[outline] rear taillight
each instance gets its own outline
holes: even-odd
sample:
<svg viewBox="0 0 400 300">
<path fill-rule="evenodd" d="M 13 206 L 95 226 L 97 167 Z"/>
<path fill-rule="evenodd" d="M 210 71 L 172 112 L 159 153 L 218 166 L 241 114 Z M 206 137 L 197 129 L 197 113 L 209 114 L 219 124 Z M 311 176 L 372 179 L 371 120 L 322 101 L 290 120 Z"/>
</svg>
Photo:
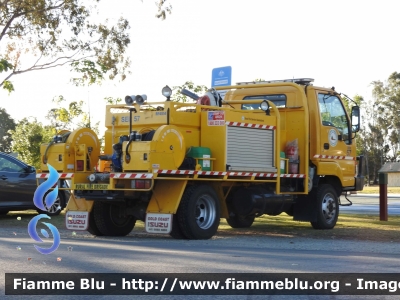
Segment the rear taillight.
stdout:
<svg viewBox="0 0 400 300">
<path fill-rule="evenodd" d="M 151 187 L 151 180 L 132 180 L 131 183 L 131 188 L 136 189 L 150 189 Z"/>
<path fill-rule="evenodd" d="M 79 171 L 83 171 L 84 169 L 84 161 L 82 160 L 77 160 L 76 163 L 76 170 Z"/>
</svg>

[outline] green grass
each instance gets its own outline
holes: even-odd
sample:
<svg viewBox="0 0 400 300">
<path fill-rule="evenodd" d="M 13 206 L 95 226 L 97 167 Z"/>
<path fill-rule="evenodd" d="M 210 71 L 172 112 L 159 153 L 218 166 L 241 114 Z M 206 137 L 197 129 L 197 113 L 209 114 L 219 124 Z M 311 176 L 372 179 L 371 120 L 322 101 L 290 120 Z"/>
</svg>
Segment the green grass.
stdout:
<svg viewBox="0 0 400 300">
<path fill-rule="evenodd" d="M 379 185 L 375 185 L 377 186 L 365 186 L 362 191 L 359 191 L 356 193 L 361 194 L 379 194 Z M 387 187 L 387 190 L 388 194 L 392 193 L 396 194 L 400 194 L 400 187 Z"/>
<path fill-rule="evenodd" d="M 400 216 L 389 217 L 389 221 L 379 221 L 379 216 L 363 215 L 352 215 L 350 214 L 340 215 L 337 223 L 334 229 L 330 230 L 314 230 L 311 226 L 309 222 L 302 222 L 294 221 L 284 213 L 278 216 L 264 216 L 257 218 L 251 228 L 243 229 L 233 229 L 227 224 L 225 220 L 221 220 L 221 224 L 219 230 L 219 234 L 236 235 L 243 235 L 247 234 L 259 236 L 273 236 L 296 237 L 303 237 L 321 239 L 339 239 L 352 240 L 389 241 L 398 241 L 400 234 Z"/>
<path fill-rule="evenodd" d="M 367 240 L 370 241 L 393 242 L 398 242 L 400 235 L 400 216 L 389 216 L 389 221 L 379 221 L 379 216 L 346 214 L 340 215 L 337 224 L 333 230 L 314 230 L 311 226 L 309 222 L 302 222 L 294 221 L 284 213 L 277 216 L 271 216 L 265 215 L 256 219 L 252 227 L 241 229 L 232 229 L 223 218 L 221 221 L 217 235 L 218 237 L 231 236 L 260 236 L 283 237 L 301 237 L 319 239 Z M 34 211 L 25 211 L 23 212 L 11 212 L 5 216 L 0 216 L 0 223 L 3 229 L 9 227 L 11 232 L 15 228 L 26 229 L 29 222 L 37 213 Z M 65 230 L 65 216 L 63 212 L 60 216 L 54 217 L 49 222 L 54 225 L 60 230 Z M 133 233 L 140 232 L 144 232 L 143 222 L 138 221 Z M 16 219 L 21 216 L 21 220 Z"/>
</svg>

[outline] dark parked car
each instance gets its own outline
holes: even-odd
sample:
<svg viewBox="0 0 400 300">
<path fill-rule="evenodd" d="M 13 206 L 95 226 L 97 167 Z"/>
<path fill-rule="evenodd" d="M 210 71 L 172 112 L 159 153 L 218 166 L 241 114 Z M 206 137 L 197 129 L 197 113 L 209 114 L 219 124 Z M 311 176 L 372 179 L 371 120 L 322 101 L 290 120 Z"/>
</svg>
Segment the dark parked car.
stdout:
<svg viewBox="0 0 400 300">
<path fill-rule="evenodd" d="M 60 190 L 56 201 L 47 211 L 41 211 L 36 208 L 33 202 L 34 193 L 37 187 L 36 178 L 36 171 L 34 167 L 30 166 L 11 155 L 0 152 L 0 215 L 7 214 L 9 211 L 18 210 L 16 211 L 33 209 L 38 210 L 39 213 L 45 213 L 51 216 L 58 215 L 61 211 L 58 207 L 65 208 L 66 204 L 66 192 Z"/>
</svg>

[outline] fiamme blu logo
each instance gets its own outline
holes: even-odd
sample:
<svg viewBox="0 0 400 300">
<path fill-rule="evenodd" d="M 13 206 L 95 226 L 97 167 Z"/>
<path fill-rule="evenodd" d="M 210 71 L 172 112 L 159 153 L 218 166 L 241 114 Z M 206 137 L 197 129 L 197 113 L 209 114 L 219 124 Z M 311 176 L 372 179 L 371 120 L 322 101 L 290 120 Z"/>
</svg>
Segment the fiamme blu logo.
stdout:
<svg viewBox="0 0 400 300">
<path fill-rule="evenodd" d="M 43 211 L 47 211 L 55 202 L 57 198 L 58 192 L 58 188 L 57 183 L 59 178 L 59 174 L 52 166 L 48 164 L 49 174 L 48 180 L 47 180 L 38 186 L 34 194 L 33 201 L 35 206 L 39 209 Z M 53 238 L 53 245 L 49 248 L 45 248 L 34 245 L 37 251 L 43 254 L 49 254 L 57 250 L 60 244 L 60 235 L 58 229 L 53 225 L 49 223 L 45 222 L 40 222 L 43 224 L 50 230 Z M 44 218 L 51 219 L 51 217 L 45 214 L 40 214 L 32 219 L 28 225 L 28 232 L 31 238 L 36 241 L 40 243 L 45 243 L 39 236 L 37 232 L 37 225 L 40 219 Z M 45 229 L 41 229 L 41 233 L 46 239 L 50 237 L 49 232 Z M 49 192 L 48 192 L 55 184 L 57 186 Z M 44 198 L 45 194 L 47 196 Z"/>
</svg>

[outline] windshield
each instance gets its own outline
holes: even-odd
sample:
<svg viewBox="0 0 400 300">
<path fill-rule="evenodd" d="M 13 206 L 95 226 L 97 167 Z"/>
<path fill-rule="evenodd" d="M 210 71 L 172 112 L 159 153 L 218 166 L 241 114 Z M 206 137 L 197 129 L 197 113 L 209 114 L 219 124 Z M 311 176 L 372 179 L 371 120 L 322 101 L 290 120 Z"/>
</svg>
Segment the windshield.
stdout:
<svg viewBox="0 0 400 300">
<path fill-rule="evenodd" d="M 348 144 L 352 143 L 350 138 L 349 140 L 349 124 L 346 113 L 341 101 L 337 96 L 328 94 L 318 94 L 319 105 L 322 123 L 323 126 L 328 126 L 335 127 L 339 132 L 342 136 L 342 139 Z"/>
</svg>

